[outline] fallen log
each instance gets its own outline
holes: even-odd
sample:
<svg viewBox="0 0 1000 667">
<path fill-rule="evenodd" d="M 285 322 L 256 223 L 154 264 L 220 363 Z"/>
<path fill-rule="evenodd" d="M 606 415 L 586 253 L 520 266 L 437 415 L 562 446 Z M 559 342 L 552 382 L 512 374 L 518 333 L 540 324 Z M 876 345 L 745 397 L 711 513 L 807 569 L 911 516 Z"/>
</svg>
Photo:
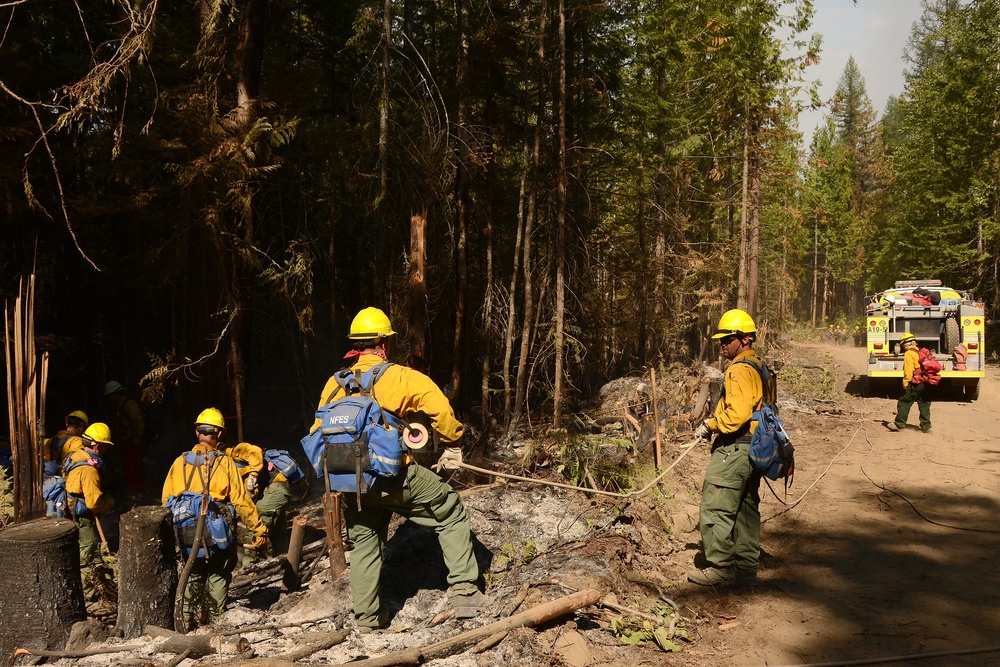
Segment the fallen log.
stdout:
<svg viewBox="0 0 1000 667">
<path fill-rule="evenodd" d="M 13 652 L 12 661 L 19 656 L 24 655 L 52 658 L 82 658 L 96 655 L 126 652 L 146 649 L 145 645 L 136 644 L 108 647 L 104 647 L 71 651 L 64 651 L 18 648 Z"/>
<path fill-rule="evenodd" d="M 203 655 L 208 654 L 237 655 L 249 658 L 253 656 L 253 649 L 249 642 L 243 637 L 220 634 L 181 634 L 167 629 L 152 625 L 146 625 L 144 633 L 154 638 L 166 637 L 166 641 L 159 644 L 154 650 L 159 653 L 181 654 L 189 650 L 191 654 Z"/>
<path fill-rule="evenodd" d="M 435 643 L 427 646 L 396 652 L 379 657 L 345 663 L 351 667 L 387 667 L 399 665 L 418 665 L 432 659 L 445 657 L 483 640 L 513 629 L 524 627 L 532 627 L 552 620 L 581 608 L 597 604 L 602 597 L 599 590 L 584 590 L 532 608 L 513 616 Z"/>
<path fill-rule="evenodd" d="M 212 667 L 301 667 L 297 662 L 315 653 L 332 647 L 345 641 L 351 634 L 353 629 L 344 629 L 322 633 L 316 633 L 322 635 L 316 640 L 288 653 L 274 656 L 253 658 L 249 660 L 242 658 L 219 663 L 214 663 Z"/>
</svg>

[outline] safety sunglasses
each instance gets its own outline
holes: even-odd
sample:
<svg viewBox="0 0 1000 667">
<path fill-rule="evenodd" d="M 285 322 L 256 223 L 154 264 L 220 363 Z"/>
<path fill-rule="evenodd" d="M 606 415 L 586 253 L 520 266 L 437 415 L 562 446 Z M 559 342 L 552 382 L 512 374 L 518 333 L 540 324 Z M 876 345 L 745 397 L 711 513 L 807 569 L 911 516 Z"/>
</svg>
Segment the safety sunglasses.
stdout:
<svg viewBox="0 0 1000 667">
<path fill-rule="evenodd" d="M 215 427 L 211 426 L 200 425 L 196 427 L 196 432 L 202 435 L 210 436 L 212 435 L 216 435 L 221 431 Z"/>
<path fill-rule="evenodd" d="M 726 346 L 730 345 L 734 341 L 739 339 L 739 336 L 735 335 L 729 335 L 720 339 L 721 346 Z"/>
</svg>

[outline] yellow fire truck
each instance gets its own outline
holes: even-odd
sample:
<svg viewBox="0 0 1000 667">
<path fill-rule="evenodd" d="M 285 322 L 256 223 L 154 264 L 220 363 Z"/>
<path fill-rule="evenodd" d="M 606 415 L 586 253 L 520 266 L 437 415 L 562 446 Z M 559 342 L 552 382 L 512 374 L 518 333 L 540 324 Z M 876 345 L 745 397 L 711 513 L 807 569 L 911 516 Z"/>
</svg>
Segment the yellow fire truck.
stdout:
<svg viewBox="0 0 1000 667">
<path fill-rule="evenodd" d="M 867 376 L 871 384 L 894 382 L 903 375 L 903 354 L 899 347 L 899 337 L 907 331 L 915 336 L 920 347 L 929 348 L 942 365 L 942 385 L 948 384 L 971 400 L 979 398 L 981 380 L 985 374 L 985 320 L 983 303 L 975 300 L 970 293 L 943 286 L 940 280 L 896 281 L 893 288 L 870 296 L 866 311 L 868 367 Z"/>
</svg>

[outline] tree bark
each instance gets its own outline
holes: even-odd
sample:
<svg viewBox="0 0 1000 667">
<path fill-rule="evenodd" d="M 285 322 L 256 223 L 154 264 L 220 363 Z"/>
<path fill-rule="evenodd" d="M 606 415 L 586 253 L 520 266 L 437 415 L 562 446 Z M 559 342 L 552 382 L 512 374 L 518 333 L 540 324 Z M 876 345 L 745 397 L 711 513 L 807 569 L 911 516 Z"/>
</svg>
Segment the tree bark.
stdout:
<svg viewBox="0 0 1000 667">
<path fill-rule="evenodd" d="M 390 101 L 389 89 L 391 57 L 392 0 L 384 0 L 383 13 L 382 56 L 382 71 L 381 92 L 379 106 L 379 173 L 380 191 L 378 199 L 379 204 L 386 196 L 387 192 L 388 168 L 388 144 Z"/>
<path fill-rule="evenodd" d="M 42 480 L 40 428 L 44 421 L 48 353 L 42 355 L 41 374 L 35 351 L 34 316 L 34 295 L 35 277 L 33 273 L 25 280 L 20 280 L 18 297 L 14 300 L 13 309 L 7 306 L 5 318 L 6 373 L 10 438 L 13 463 L 13 518 L 16 523 L 44 516 L 45 507 L 41 492 Z"/>
<path fill-rule="evenodd" d="M 749 163 L 750 159 L 749 132 L 747 128 L 744 140 L 742 189 L 741 200 L 740 227 L 739 252 L 737 307 L 746 310 L 747 304 L 747 269 L 748 235 L 749 185 Z"/>
<path fill-rule="evenodd" d="M 747 274 L 746 311 L 756 319 L 759 294 L 758 264 L 760 229 L 760 159 L 756 146 L 758 129 L 755 123 L 750 140 L 752 148 L 752 156 L 750 162 L 750 181 L 749 185 L 750 193 L 750 217 L 747 262 Z"/>
<path fill-rule="evenodd" d="M 553 400 L 553 428 L 560 428 L 564 398 L 565 326 L 566 239 L 567 173 L 566 142 L 566 108 L 567 97 L 566 90 L 567 64 L 565 0 L 559 0 L 558 11 L 558 34 L 559 64 L 557 98 L 558 113 L 556 126 L 557 138 L 556 207 L 556 237 L 555 260 L 556 267 L 555 322 L 554 338 L 555 358 Z"/>
<path fill-rule="evenodd" d="M 78 531 L 74 521 L 42 518 L 8 527 L 0 530 L 0 606 L 0 655 L 7 659 L 17 647 L 52 650 L 64 647 L 73 624 L 86 618 L 80 571 Z"/>
<path fill-rule="evenodd" d="M 147 624 L 167 627 L 173 624 L 174 602 L 178 581 L 174 534 L 169 510 L 159 506 L 141 506 L 122 516 L 120 522 L 119 572 L 118 579 L 118 615 L 117 626 L 127 638 L 134 638 L 142 635 Z"/>
<path fill-rule="evenodd" d="M 455 315 L 451 379 L 449 386 L 452 403 L 462 395 L 462 384 L 467 362 L 467 333 L 468 267 L 467 262 L 469 191 L 469 168 L 471 135 L 468 130 L 468 31 L 469 13 L 468 0 L 459 0 L 457 4 L 458 46 L 456 69 L 456 81 L 457 109 L 456 120 L 458 137 L 457 168 L 455 187 L 456 218 L 455 231 L 455 270 L 456 282 Z"/>
<path fill-rule="evenodd" d="M 524 287 L 524 316 L 522 324 L 514 413 L 511 418 L 510 427 L 517 423 L 525 410 L 528 385 L 528 358 L 530 350 L 535 313 L 533 294 L 535 288 L 532 273 L 532 238 L 537 212 L 538 181 L 539 175 L 541 134 L 545 107 L 545 38 L 547 11 L 547 0 L 542 0 L 539 17 L 537 56 L 538 74 L 538 95 L 537 110 L 531 159 L 532 169 L 529 191 L 527 215 L 525 221 L 523 255 Z"/>
<path fill-rule="evenodd" d="M 244 423 L 248 360 L 252 338 L 253 291 L 256 271 L 252 261 L 246 257 L 245 251 L 233 252 L 229 291 L 229 307 L 233 317 L 228 365 L 236 412 L 238 441 L 244 441 Z M 247 136 L 256 120 L 256 105 L 260 92 L 264 46 L 264 31 L 267 0 L 244 0 L 240 10 L 241 19 L 239 44 L 236 52 L 237 70 L 237 121 L 242 136 Z M 255 220 L 256 216 L 254 190 L 247 184 L 243 184 L 239 203 L 231 213 L 236 231 L 235 236 L 241 240 L 245 249 L 255 245 Z"/>
<path fill-rule="evenodd" d="M 518 211 L 512 271 L 507 300 L 507 323 L 504 342 L 504 358 L 501 373 L 504 385 L 504 413 L 509 419 L 513 402 L 513 395 L 510 369 L 512 361 L 516 322 L 516 296 L 523 249 L 523 234 L 525 223 L 525 217 L 527 183 L 529 174 L 530 154 L 526 136 L 524 147 L 524 162 L 520 181 Z"/>
<path fill-rule="evenodd" d="M 817 324 L 818 283 L 818 258 L 819 254 L 818 245 L 818 232 L 819 222 L 818 218 L 814 222 L 814 250 L 813 269 L 812 292 L 811 325 L 814 329 Z"/>
<path fill-rule="evenodd" d="M 426 372 L 426 358 L 425 354 L 427 313 L 426 302 L 426 241 L 427 209 L 411 215 L 410 224 L 409 289 L 409 309 L 410 307 L 408 334 L 410 367 L 422 372 Z"/>
</svg>

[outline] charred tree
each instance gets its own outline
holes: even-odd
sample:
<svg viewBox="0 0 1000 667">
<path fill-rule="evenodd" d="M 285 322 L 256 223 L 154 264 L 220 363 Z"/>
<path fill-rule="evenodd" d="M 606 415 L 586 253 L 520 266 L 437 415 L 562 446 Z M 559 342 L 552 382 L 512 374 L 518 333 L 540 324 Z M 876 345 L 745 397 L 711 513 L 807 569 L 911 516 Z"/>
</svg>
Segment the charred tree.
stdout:
<svg viewBox="0 0 1000 667">
<path fill-rule="evenodd" d="M 456 215 L 454 248 L 456 286 L 455 317 L 452 366 L 449 396 L 453 402 L 461 398 L 463 380 L 467 365 L 468 347 L 468 315 L 467 311 L 468 291 L 468 252 L 469 182 L 470 178 L 469 169 L 471 137 L 468 126 L 468 27 L 469 9 L 467 0 L 460 0 L 457 7 L 458 39 L 458 48 L 456 72 L 456 90 L 458 97 L 456 120 L 458 136 L 457 166 L 455 184 L 455 203 Z"/>
<path fill-rule="evenodd" d="M 19 524 L 0 530 L 0 603 L 0 656 L 7 658 L 19 647 L 49 650 L 63 647 L 74 623 L 87 618 L 80 574 L 78 531 L 74 521 L 43 518 Z"/>
<path fill-rule="evenodd" d="M 426 342 L 427 320 L 426 283 L 426 239 L 427 211 L 426 209 L 411 215 L 410 236 L 409 291 L 410 312 L 408 332 L 410 367 L 422 372 L 426 372 Z"/>
<path fill-rule="evenodd" d="M 121 517 L 120 532 L 118 598 L 119 604 L 117 626 L 128 639 L 142 635 L 147 625 L 167 627 L 173 624 L 174 600 L 178 581 L 174 535 L 170 513 L 166 508 L 158 506 L 141 506 Z"/>
</svg>

